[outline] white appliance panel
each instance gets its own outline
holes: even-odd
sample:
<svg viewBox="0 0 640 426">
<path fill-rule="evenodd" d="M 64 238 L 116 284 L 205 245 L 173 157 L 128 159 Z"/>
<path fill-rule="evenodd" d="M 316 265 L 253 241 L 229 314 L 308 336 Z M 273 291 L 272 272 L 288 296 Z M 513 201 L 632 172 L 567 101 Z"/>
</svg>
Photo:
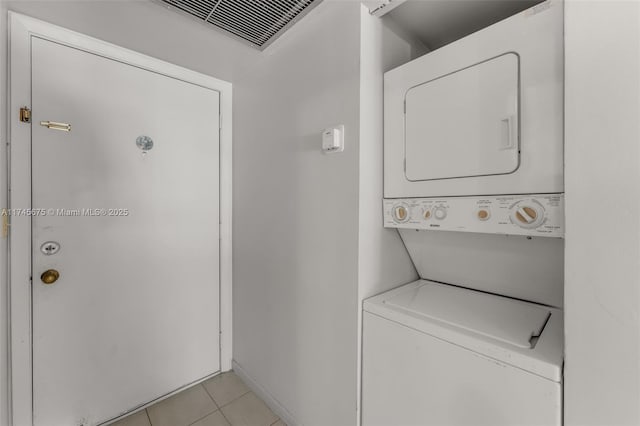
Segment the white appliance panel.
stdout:
<svg viewBox="0 0 640 426">
<path fill-rule="evenodd" d="M 563 348 L 563 319 L 561 310 L 529 302 L 518 302 L 535 309 L 540 309 L 551 314 L 543 327 L 540 336 L 529 348 L 501 339 L 492 337 L 503 323 L 519 323 L 514 329 L 525 330 L 539 329 L 538 317 L 532 316 L 527 317 L 510 308 L 511 298 L 483 293 L 494 299 L 473 312 L 462 313 L 462 318 L 454 319 L 449 312 L 461 312 L 455 305 L 461 299 L 465 299 L 465 303 L 472 303 L 478 291 L 425 280 L 417 280 L 364 301 L 364 311 L 377 315 L 475 352 L 537 375 L 555 382 L 561 382 L 562 376 Z M 419 303 L 409 306 L 402 302 L 395 304 L 391 302 L 407 292 L 412 293 L 419 298 L 424 294 L 431 294 L 433 300 L 428 303 Z M 493 321 L 481 318 L 490 304 L 497 307 L 505 314 L 501 319 Z M 451 297 L 451 289 L 459 289 L 470 294 L 466 296 Z M 463 325 L 472 321 L 475 317 L 476 323 L 470 327 Z M 439 287 L 439 291 L 430 292 L 434 287 Z M 441 318 L 440 312 L 447 312 L 446 316 Z M 439 306 L 435 311 L 433 306 Z"/>
<path fill-rule="evenodd" d="M 508 53 L 411 88 L 407 91 L 405 99 L 405 146 L 406 178 L 410 181 L 416 181 L 514 173 L 519 164 L 518 137 L 519 112 L 518 107 L 518 56 L 513 53 Z"/>
<path fill-rule="evenodd" d="M 522 316 L 518 309 L 511 310 L 513 300 L 499 296 L 482 294 L 493 300 L 480 303 L 482 308 L 465 312 L 459 305 L 474 305 L 478 292 L 423 280 L 419 280 L 364 301 L 363 346 L 363 425 L 417 425 L 430 424 L 446 426 L 473 425 L 509 426 L 514 425 L 560 425 L 562 409 L 562 311 L 526 302 L 518 302 L 528 310 L 548 313 L 548 319 L 541 329 L 540 335 L 528 348 L 489 336 L 488 331 L 500 329 L 500 324 L 516 323 L 523 330 L 539 329 L 540 318 Z M 484 308 L 501 310 L 500 318 L 487 322 Z M 477 320 L 472 327 L 460 326 L 463 321 L 472 321 Z M 462 317 L 451 321 L 453 314 Z"/>
<path fill-rule="evenodd" d="M 549 309 L 544 307 L 516 300 L 449 285 L 425 282 L 422 286 L 407 289 L 403 292 L 387 299 L 384 303 L 425 317 L 424 318 L 442 322 L 520 347 L 530 349 L 532 345 L 532 338 L 539 336 L 550 315 Z"/>
<path fill-rule="evenodd" d="M 522 236 L 453 232 L 437 232 L 409 229 L 398 229 L 420 278 L 441 282 L 461 285 L 470 288 L 556 307 L 563 307 L 564 249 L 564 240 L 557 238 L 542 238 Z"/>
<path fill-rule="evenodd" d="M 459 426 L 550 426 L 561 425 L 562 401 L 561 384 L 544 378 L 451 343 L 365 311 L 363 322 L 364 330 L 362 416 L 362 426 L 417 425 Z"/>
<path fill-rule="evenodd" d="M 384 197 L 391 198 L 551 193 L 563 193 L 563 2 L 552 0 L 542 5 L 529 9 L 428 54 L 386 73 L 384 79 Z M 516 59 L 518 64 L 518 90 L 514 92 L 514 70 Z M 492 80 L 488 67 L 501 76 Z M 431 90 L 429 82 L 439 82 Z M 427 102 L 427 94 L 436 100 Z"/>
<path fill-rule="evenodd" d="M 564 200 L 562 194 L 536 194 L 516 196 L 484 197 L 415 198 L 405 199 L 384 199 L 384 227 L 393 228 L 441 230 L 468 232 L 488 233 L 550 237 L 564 237 Z"/>
</svg>

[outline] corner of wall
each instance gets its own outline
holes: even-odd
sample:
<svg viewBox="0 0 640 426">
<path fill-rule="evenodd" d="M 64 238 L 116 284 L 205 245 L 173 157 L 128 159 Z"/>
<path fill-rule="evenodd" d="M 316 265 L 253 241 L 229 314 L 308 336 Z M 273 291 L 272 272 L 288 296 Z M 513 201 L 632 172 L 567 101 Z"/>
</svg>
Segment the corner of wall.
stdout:
<svg viewBox="0 0 640 426">
<path fill-rule="evenodd" d="M 382 204 L 383 188 L 383 73 L 394 66 L 411 60 L 413 41 L 400 38 L 389 31 L 381 19 L 370 14 L 366 6 L 361 5 L 360 57 L 360 140 L 359 163 L 359 228 L 358 277 L 359 303 L 365 298 L 405 283 L 417 278 L 417 273 L 396 229 L 383 229 Z"/>
<path fill-rule="evenodd" d="M 244 72 L 234 88 L 234 162 L 242 166 L 234 169 L 234 363 L 262 389 L 266 400 L 278 412 L 276 401 L 299 424 L 331 424 L 354 425 L 356 417 L 357 286 L 358 224 L 358 155 L 362 139 L 359 134 L 359 3 L 344 1 L 324 1 L 263 52 L 257 66 Z M 321 133 L 323 128 L 339 124 L 345 125 L 345 148 L 343 152 L 327 155 L 321 151 Z"/>
<path fill-rule="evenodd" d="M 358 407 L 358 424 L 360 424 L 362 327 L 362 302 L 366 298 L 408 282 L 417 279 L 417 274 L 397 230 L 383 228 L 382 202 L 383 192 L 383 73 L 394 66 L 412 60 L 412 42 L 396 36 L 388 30 L 381 19 L 370 14 L 367 6 L 361 5 L 360 18 L 359 122 L 360 130 L 358 192 L 359 196 L 358 231 L 358 367 L 357 371 Z"/>
</svg>

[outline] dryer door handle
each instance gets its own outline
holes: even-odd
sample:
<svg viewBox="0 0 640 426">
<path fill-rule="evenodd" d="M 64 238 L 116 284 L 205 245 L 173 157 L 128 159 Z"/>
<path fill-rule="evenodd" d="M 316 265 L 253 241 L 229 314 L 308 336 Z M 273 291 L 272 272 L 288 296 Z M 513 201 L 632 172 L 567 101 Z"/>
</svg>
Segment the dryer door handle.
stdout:
<svg viewBox="0 0 640 426">
<path fill-rule="evenodd" d="M 500 146 L 500 150 L 507 150 L 516 148 L 517 142 L 516 144 L 517 138 L 515 124 L 516 117 L 514 115 L 510 115 L 505 118 L 501 120 L 501 131 Z"/>
</svg>

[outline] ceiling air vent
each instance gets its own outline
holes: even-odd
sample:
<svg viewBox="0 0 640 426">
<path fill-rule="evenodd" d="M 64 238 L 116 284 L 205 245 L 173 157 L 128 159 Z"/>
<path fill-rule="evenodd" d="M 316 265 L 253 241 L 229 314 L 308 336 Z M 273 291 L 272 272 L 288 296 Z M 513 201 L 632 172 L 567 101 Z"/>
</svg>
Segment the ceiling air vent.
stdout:
<svg viewBox="0 0 640 426">
<path fill-rule="evenodd" d="M 216 27 L 262 50 L 305 14 L 323 0 L 158 0 L 163 3 L 171 6 L 170 8 L 189 15 L 203 22 Z"/>
</svg>

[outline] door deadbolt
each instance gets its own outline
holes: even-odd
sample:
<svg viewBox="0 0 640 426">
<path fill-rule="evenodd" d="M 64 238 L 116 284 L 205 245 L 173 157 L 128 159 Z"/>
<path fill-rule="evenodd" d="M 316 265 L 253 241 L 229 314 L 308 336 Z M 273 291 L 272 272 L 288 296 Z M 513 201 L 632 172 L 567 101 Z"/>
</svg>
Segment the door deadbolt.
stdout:
<svg viewBox="0 0 640 426">
<path fill-rule="evenodd" d="M 43 243 L 40 248 L 41 252 L 45 255 L 53 255 L 57 253 L 60 249 L 60 244 L 54 241 L 48 241 L 44 243 Z"/>
<path fill-rule="evenodd" d="M 49 269 L 41 274 L 41 281 L 45 284 L 52 284 L 56 282 L 59 277 L 59 273 L 58 271 L 53 269 Z"/>
</svg>

